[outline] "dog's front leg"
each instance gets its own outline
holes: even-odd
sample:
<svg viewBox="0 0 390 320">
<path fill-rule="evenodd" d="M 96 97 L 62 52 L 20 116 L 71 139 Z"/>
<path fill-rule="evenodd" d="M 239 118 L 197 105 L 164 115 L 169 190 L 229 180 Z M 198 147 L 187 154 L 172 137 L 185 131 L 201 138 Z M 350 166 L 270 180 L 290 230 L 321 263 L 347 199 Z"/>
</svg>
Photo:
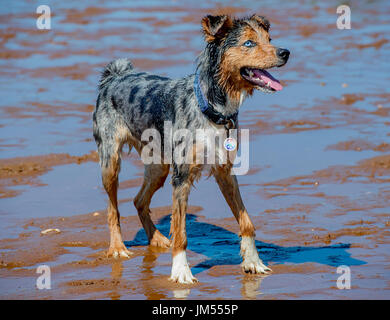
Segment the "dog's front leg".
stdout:
<svg viewBox="0 0 390 320">
<path fill-rule="evenodd" d="M 255 244 L 255 228 L 246 210 L 241 197 L 237 180 L 235 175 L 231 175 L 229 167 L 226 166 L 217 168 L 214 172 L 214 175 L 219 186 L 238 223 L 240 227 L 241 245 L 241 249 L 240 251 L 243 261 L 241 265 L 244 272 L 251 273 L 266 273 L 271 271 L 271 269 L 264 265 L 259 256 Z"/>
<path fill-rule="evenodd" d="M 184 181 L 180 178 L 173 183 L 173 201 L 171 221 L 171 234 L 173 235 L 172 248 L 172 268 L 170 280 L 176 282 L 184 284 L 191 284 L 198 281 L 192 274 L 187 262 L 186 253 L 187 242 L 186 229 L 186 214 L 188 197 L 192 183 L 186 180 Z M 175 181 L 175 176 L 173 178 Z"/>
</svg>

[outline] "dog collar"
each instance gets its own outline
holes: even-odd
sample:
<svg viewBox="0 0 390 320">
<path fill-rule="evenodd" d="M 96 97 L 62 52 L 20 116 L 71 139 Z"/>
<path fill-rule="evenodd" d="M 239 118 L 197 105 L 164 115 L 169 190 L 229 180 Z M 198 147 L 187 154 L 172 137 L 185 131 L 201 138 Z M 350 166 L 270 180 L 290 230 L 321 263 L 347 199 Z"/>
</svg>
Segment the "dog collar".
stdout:
<svg viewBox="0 0 390 320">
<path fill-rule="evenodd" d="M 236 128 L 236 124 L 238 115 L 238 109 L 235 113 L 226 116 L 219 112 L 214 109 L 208 102 L 208 101 L 204 95 L 200 85 L 199 75 L 198 70 L 195 74 L 194 87 L 195 94 L 201 111 L 207 118 L 213 122 L 218 125 L 224 125 L 227 130 Z"/>
</svg>

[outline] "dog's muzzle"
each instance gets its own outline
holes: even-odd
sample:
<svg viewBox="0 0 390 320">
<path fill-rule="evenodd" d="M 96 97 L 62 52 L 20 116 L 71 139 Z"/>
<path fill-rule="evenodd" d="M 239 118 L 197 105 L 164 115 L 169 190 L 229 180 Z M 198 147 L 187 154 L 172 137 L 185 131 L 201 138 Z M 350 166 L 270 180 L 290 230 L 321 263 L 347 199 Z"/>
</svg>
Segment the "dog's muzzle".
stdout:
<svg viewBox="0 0 390 320">
<path fill-rule="evenodd" d="M 280 67 L 287 63 L 288 59 L 289 59 L 290 51 L 287 49 L 282 48 L 278 48 L 276 51 L 276 54 L 279 60 L 278 68 L 279 67 Z"/>
</svg>

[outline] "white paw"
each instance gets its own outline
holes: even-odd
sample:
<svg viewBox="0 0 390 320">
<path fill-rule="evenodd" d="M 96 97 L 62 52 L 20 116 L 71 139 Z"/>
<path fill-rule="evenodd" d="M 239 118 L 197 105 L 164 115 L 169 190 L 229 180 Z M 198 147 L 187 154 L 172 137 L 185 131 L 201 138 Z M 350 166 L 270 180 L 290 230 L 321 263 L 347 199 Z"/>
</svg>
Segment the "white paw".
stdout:
<svg viewBox="0 0 390 320">
<path fill-rule="evenodd" d="M 273 271 L 271 269 L 264 265 L 259 257 L 255 244 L 255 241 L 253 237 L 242 237 L 241 244 L 241 254 L 243 258 L 243 262 L 241 266 L 244 272 L 248 273 L 257 274 L 266 274 Z"/>
<path fill-rule="evenodd" d="M 108 253 L 108 256 L 111 256 L 116 259 L 120 258 L 124 258 L 128 259 L 133 253 L 130 251 L 126 249 L 110 249 Z"/>
<path fill-rule="evenodd" d="M 183 284 L 192 284 L 198 282 L 198 281 L 192 274 L 187 262 L 186 255 L 185 251 L 182 251 L 174 256 L 173 259 L 171 277 L 168 279 L 171 281 Z"/>
<path fill-rule="evenodd" d="M 271 272 L 272 272 L 272 270 L 263 264 L 259 258 L 258 261 L 252 262 L 244 261 L 241 265 L 242 268 L 245 273 L 260 274 L 267 274 Z"/>
</svg>

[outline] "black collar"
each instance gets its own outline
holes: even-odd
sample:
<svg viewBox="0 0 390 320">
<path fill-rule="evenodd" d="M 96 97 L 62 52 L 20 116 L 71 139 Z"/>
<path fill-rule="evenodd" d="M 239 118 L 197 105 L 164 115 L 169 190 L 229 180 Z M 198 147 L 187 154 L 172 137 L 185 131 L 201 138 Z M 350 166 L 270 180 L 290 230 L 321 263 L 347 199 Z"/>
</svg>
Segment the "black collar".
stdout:
<svg viewBox="0 0 390 320">
<path fill-rule="evenodd" d="M 199 74 L 197 70 L 195 76 L 194 85 L 194 89 L 198 104 L 202 112 L 207 118 L 213 122 L 218 125 L 224 125 L 226 129 L 235 129 L 237 121 L 238 114 L 238 110 L 234 113 L 230 115 L 224 115 L 213 108 L 208 102 L 204 95 L 200 86 Z"/>
</svg>

